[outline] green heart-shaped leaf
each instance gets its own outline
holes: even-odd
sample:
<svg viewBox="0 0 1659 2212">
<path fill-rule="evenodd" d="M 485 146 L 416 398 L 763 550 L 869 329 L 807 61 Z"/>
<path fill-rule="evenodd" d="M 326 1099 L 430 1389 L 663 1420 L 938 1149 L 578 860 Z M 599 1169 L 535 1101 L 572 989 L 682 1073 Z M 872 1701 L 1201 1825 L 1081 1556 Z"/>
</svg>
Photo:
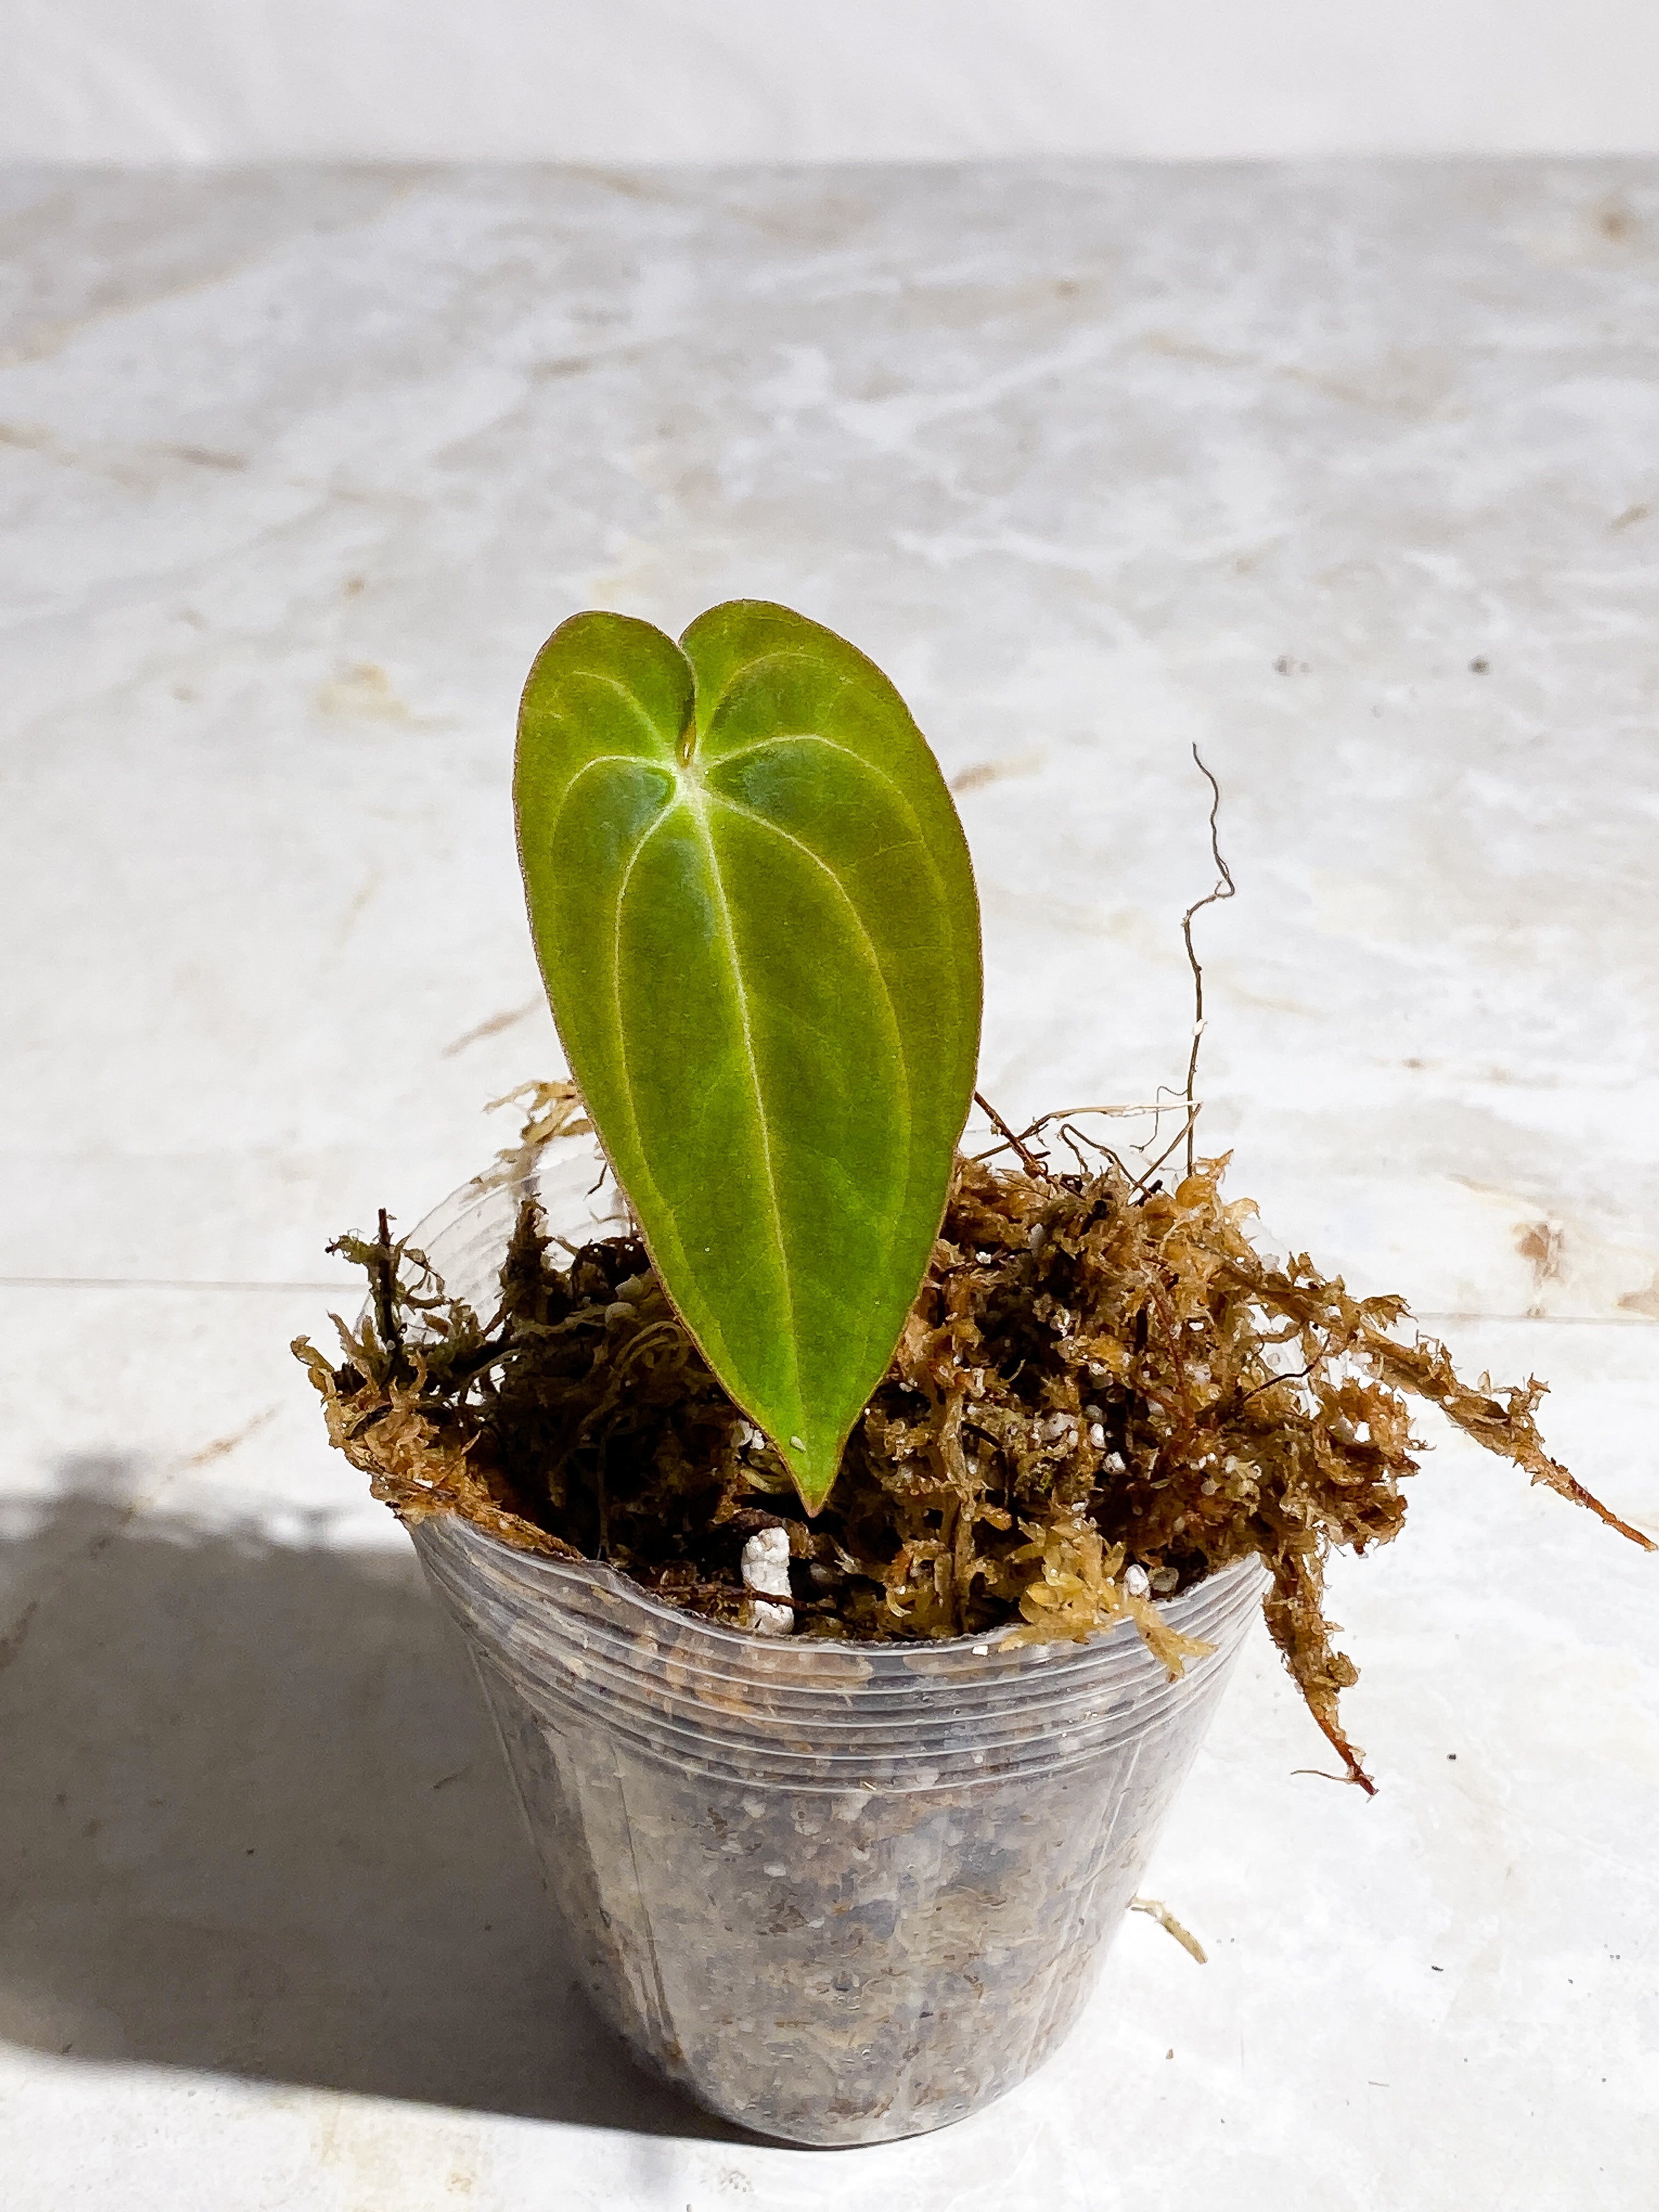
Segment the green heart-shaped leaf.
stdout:
<svg viewBox="0 0 1659 2212">
<path fill-rule="evenodd" d="M 872 663 L 835 634 L 779 605 L 738 600 L 701 616 L 678 644 L 645 622 L 595 611 L 564 623 L 538 656 L 523 695 L 515 785 L 521 859 L 537 952 L 569 1063 L 666 1289 L 724 1386 L 778 1447 L 810 1511 L 827 1496 L 851 1426 L 882 1377 L 927 1263 L 974 1083 L 981 1006 L 979 915 L 967 844 L 939 767 L 895 689 Z"/>
</svg>

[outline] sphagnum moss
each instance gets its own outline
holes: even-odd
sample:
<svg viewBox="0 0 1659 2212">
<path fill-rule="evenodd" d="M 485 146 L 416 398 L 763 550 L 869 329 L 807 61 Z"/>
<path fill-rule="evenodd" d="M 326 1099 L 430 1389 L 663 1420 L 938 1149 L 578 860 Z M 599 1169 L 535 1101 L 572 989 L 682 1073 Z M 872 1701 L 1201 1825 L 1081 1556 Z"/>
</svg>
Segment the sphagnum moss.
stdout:
<svg viewBox="0 0 1659 2212">
<path fill-rule="evenodd" d="M 422 1255 L 387 1232 L 333 1247 L 367 1271 L 371 1304 L 336 1365 L 302 1337 L 295 1346 L 323 1397 L 331 1439 L 405 1522 L 456 1512 L 521 1548 L 606 1559 L 667 1601 L 732 1623 L 743 1620 L 742 1544 L 761 1527 L 787 1528 L 798 1632 L 825 1638 L 917 1639 L 977 1635 L 1006 1626 L 1028 1642 L 1079 1638 L 1127 1617 L 1172 1674 L 1197 1649 L 1166 1626 L 1156 1601 L 1252 1553 L 1270 1571 L 1266 1621 L 1314 1717 L 1357 1784 L 1372 1786 L 1339 1720 L 1339 1694 L 1358 1678 L 1323 1612 L 1323 1566 L 1333 1549 L 1361 1553 L 1399 1533 L 1415 1462 L 1407 1395 L 1433 1401 L 1458 1428 L 1649 1549 L 1650 1540 L 1609 1512 L 1546 1452 L 1534 1417 L 1545 1385 L 1466 1385 L 1437 1342 L 1401 1333 L 1409 1312 L 1397 1296 L 1357 1299 L 1300 1255 L 1280 1265 L 1258 1254 L 1243 1231 L 1253 1204 L 1223 1198 L 1224 1160 L 1200 1162 L 1172 1188 L 1134 1183 L 1118 1161 L 1065 1175 L 1026 1146 L 1017 1170 L 959 1157 L 939 1239 L 887 1375 L 854 1429 L 829 1503 L 809 1518 L 777 1454 L 726 1396 L 667 1298 L 638 1239 L 614 1236 L 568 1255 L 552 1245 L 528 1200 L 502 1260 L 500 1306 L 486 1320 L 449 1296 Z M 574 1098 L 538 1086 L 533 1136 L 569 1126 Z"/>
</svg>

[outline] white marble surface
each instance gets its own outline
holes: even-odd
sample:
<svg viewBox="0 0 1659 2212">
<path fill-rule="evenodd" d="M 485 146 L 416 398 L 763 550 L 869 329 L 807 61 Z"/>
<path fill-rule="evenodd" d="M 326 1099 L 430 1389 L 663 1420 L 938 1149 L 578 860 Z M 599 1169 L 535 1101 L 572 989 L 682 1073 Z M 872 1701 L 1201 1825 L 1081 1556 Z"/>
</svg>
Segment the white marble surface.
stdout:
<svg viewBox="0 0 1659 2212">
<path fill-rule="evenodd" d="M 1339 1576 L 1338 1612 L 1364 1673 L 1350 1714 L 1382 1786 L 1375 1802 L 1307 1775 L 1323 1748 L 1260 1638 L 1160 1850 L 1150 1883 L 1210 1945 L 1203 1970 L 1137 1917 L 1066 2052 L 1005 2106 L 945 2135 L 871 2152 L 811 2154 L 734 2140 L 631 2075 L 572 1997 L 470 1688 L 416 1585 L 398 1531 L 329 1457 L 285 1340 L 328 1304 L 325 1240 L 383 1200 L 411 1221 L 502 1139 L 481 1103 L 556 1061 L 519 911 L 506 788 L 514 695 L 533 647 L 566 611 L 601 603 L 679 625 L 720 596 L 775 594 L 847 630 L 893 671 L 963 790 L 990 952 L 983 1081 L 1006 1109 L 1146 1095 L 1182 1064 L 1189 1006 L 1176 921 L 1209 876 L 1194 739 L 1221 776 L 1237 902 L 1207 914 L 1206 1128 L 1282 1237 L 1418 1300 L 1474 1369 L 1551 1376 L 1550 1438 L 1620 1510 L 1659 1532 L 1652 1428 L 1659 1279 L 1653 858 L 1659 826 L 1659 170 L 1607 164 L 1293 172 L 1079 168 L 586 175 L 530 172 L 6 179 L 0 189 L 0 555 L 4 625 L 1 1132 L 0 2165 L 8 2208 L 756 2206 L 1476 2208 L 1646 2205 L 1659 2108 L 1659 1671 L 1654 1564 L 1438 1433 L 1401 1546 Z"/>
</svg>

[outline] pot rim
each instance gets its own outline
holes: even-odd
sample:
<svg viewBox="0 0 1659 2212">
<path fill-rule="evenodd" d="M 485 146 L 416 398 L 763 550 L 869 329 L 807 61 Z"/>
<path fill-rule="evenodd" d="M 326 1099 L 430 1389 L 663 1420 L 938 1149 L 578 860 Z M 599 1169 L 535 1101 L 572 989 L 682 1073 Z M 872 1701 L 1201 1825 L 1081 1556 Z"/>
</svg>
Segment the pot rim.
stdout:
<svg viewBox="0 0 1659 2212">
<path fill-rule="evenodd" d="M 952 1662 L 971 1657 L 1023 1656 L 1025 1664 L 1042 1664 L 1052 1655 L 1095 1655 L 1113 1639 L 1140 1638 L 1133 1620 L 1122 1617 L 1081 1638 L 1063 1637 L 1006 1648 L 1011 1633 L 1032 1624 L 1012 1620 L 985 1631 L 947 1638 L 880 1638 L 789 1637 L 770 1638 L 669 1602 L 607 1561 L 538 1552 L 509 1543 L 459 1512 L 446 1508 L 423 1518 L 419 1528 L 436 1521 L 449 1525 L 463 1543 L 495 1555 L 498 1565 L 548 1583 L 544 1593 L 550 1603 L 558 1603 L 557 1583 L 569 1576 L 645 1613 L 654 1624 L 683 1637 L 688 1627 L 733 1652 L 774 1657 L 817 1651 L 845 1666 L 849 1656 L 879 1654 L 909 1660 L 935 1655 Z M 1246 1581 L 1258 1584 L 1267 1574 L 1260 1558 L 1252 1553 L 1212 1571 L 1171 1598 L 1152 1600 L 1171 1626 L 1184 1631 L 1193 1613 L 1232 1599 Z"/>
</svg>

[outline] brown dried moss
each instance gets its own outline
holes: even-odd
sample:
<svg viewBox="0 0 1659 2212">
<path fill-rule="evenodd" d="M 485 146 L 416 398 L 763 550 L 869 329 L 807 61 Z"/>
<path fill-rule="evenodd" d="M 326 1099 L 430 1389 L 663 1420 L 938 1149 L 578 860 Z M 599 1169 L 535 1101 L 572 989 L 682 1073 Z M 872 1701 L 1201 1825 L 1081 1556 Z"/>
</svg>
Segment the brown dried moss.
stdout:
<svg viewBox="0 0 1659 2212">
<path fill-rule="evenodd" d="M 1128 1616 L 1173 1673 L 1195 1647 L 1169 1628 L 1155 1601 L 1251 1554 L 1270 1571 L 1267 1623 L 1311 1711 L 1355 1782 L 1371 1786 L 1339 1719 L 1339 1694 L 1358 1678 L 1322 1610 L 1324 1564 L 1332 1549 L 1362 1552 L 1399 1532 L 1416 1452 L 1404 1393 L 1434 1401 L 1465 1432 L 1650 1549 L 1545 1453 L 1534 1416 L 1545 1386 L 1465 1385 L 1439 1344 L 1397 1334 L 1407 1310 L 1398 1297 L 1356 1299 L 1300 1255 L 1281 1266 L 1259 1255 L 1243 1231 L 1253 1205 L 1222 1197 L 1223 1162 L 1201 1163 L 1172 1190 L 1136 1183 L 1115 1158 L 1064 1175 L 1018 1140 L 1017 1170 L 960 1158 L 934 1257 L 884 1382 L 866 1407 L 826 1509 L 809 1521 L 776 1455 L 723 1394 L 666 1297 L 638 1240 L 614 1237 L 564 1258 L 526 1202 L 503 1261 L 500 1307 L 486 1322 L 448 1296 L 422 1255 L 388 1234 L 334 1246 L 368 1273 L 371 1309 L 356 1331 L 337 1320 L 346 1358 L 337 1366 L 302 1338 L 295 1346 L 323 1397 L 331 1438 L 405 1521 L 454 1510 L 526 1549 L 607 1559 L 670 1601 L 729 1621 L 744 1618 L 740 1547 L 761 1526 L 788 1528 L 799 1628 L 817 1636 L 908 1639 L 981 1633 L 1012 1623 L 1027 1641 L 1078 1637 Z"/>
</svg>

